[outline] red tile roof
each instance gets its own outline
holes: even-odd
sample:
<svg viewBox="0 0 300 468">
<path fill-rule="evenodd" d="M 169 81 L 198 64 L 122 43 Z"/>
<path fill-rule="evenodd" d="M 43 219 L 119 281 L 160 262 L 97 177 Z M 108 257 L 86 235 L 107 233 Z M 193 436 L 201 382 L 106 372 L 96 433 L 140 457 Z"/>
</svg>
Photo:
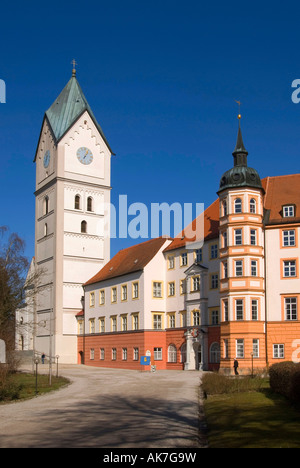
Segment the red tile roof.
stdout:
<svg viewBox="0 0 300 468">
<path fill-rule="evenodd" d="M 266 192 L 264 203 L 265 210 L 270 210 L 266 217 L 266 224 L 285 224 L 289 222 L 300 222 L 300 174 L 294 174 L 290 175 L 286 175 L 273 177 L 267 177 L 261 181 Z M 295 214 L 295 218 L 282 218 L 282 207 L 285 205 L 295 205 L 296 209 Z"/>
<path fill-rule="evenodd" d="M 159 237 L 160 238 L 151 239 L 147 241 L 130 247 L 119 251 L 96 275 L 86 282 L 84 286 L 131 273 L 143 270 L 164 244 L 167 240 L 167 238 Z"/>
</svg>

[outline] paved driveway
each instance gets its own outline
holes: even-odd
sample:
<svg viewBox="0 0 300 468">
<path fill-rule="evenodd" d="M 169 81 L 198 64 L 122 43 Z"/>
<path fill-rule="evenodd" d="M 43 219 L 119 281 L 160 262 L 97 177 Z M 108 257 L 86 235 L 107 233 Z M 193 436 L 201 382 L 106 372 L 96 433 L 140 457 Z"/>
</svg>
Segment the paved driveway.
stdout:
<svg viewBox="0 0 300 468">
<path fill-rule="evenodd" d="M 73 365 L 75 366 L 61 366 L 60 374 L 71 379 L 72 384 L 58 391 L 26 401 L 0 406 L 0 448 L 7 448 L 130 448 L 194 448 L 205 446 L 205 438 L 199 435 L 199 386 L 201 373 L 194 371 L 187 372 L 179 371 L 159 371 L 155 373 L 123 370 L 104 369 Z"/>
</svg>

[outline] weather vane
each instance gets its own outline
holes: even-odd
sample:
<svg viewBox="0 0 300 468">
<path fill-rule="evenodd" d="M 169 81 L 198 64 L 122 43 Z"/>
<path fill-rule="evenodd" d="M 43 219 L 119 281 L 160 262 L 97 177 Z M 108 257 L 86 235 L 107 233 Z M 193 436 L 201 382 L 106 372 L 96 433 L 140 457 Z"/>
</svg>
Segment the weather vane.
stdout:
<svg viewBox="0 0 300 468">
<path fill-rule="evenodd" d="M 241 115 L 240 110 L 241 102 L 236 100 L 235 101 L 239 106 L 239 110 L 238 119 L 241 119 Z"/>
</svg>

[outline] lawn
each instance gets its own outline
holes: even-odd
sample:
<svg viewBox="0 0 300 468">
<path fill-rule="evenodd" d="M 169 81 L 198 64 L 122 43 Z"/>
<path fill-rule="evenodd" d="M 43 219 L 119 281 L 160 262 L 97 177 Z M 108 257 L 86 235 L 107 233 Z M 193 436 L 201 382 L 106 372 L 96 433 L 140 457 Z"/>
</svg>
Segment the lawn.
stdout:
<svg viewBox="0 0 300 468">
<path fill-rule="evenodd" d="M 69 380 L 65 378 L 52 376 L 52 386 L 49 385 L 49 375 L 38 375 L 37 380 L 37 394 L 36 391 L 36 376 L 32 374 L 16 373 L 8 376 L 5 385 L 0 385 L 0 405 L 12 401 L 28 399 L 60 388 L 68 384 Z"/>
<path fill-rule="evenodd" d="M 287 399 L 272 392 L 267 384 L 265 387 L 255 391 L 208 396 L 204 404 L 205 412 L 208 428 L 209 448 L 300 448 L 300 410 L 291 404 Z"/>
</svg>

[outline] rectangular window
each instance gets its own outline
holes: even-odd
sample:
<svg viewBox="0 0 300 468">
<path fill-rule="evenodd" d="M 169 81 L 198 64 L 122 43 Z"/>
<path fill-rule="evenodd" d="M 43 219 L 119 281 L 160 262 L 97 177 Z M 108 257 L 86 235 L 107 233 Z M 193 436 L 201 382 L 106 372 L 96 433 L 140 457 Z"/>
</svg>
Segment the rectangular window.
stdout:
<svg viewBox="0 0 300 468">
<path fill-rule="evenodd" d="M 116 332 L 117 330 L 117 319 L 116 317 L 112 317 L 111 320 L 111 328 L 112 332 Z"/>
<path fill-rule="evenodd" d="M 251 302 L 251 308 L 252 320 L 257 321 L 258 319 L 258 300 L 254 299 Z"/>
<path fill-rule="evenodd" d="M 116 303 L 117 301 L 117 288 L 115 287 L 113 287 L 111 291 L 111 301 L 112 303 Z"/>
<path fill-rule="evenodd" d="M 100 305 L 104 305 L 105 303 L 105 290 L 100 290 L 100 294 L 99 292 L 100 296 L 99 294 Z"/>
<path fill-rule="evenodd" d="M 139 328 L 139 316 L 138 314 L 134 314 L 133 317 L 133 330 L 138 330 Z"/>
<path fill-rule="evenodd" d="M 257 261 L 255 260 L 251 260 L 251 276 L 257 276 Z"/>
<path fill-rule="evenodd" d="M 175 294 L 175 282 L 170 282 L 168 285 L 168 296 L 174 296 Z"/>
<path fill-rule="evenodd" d="M 122 331 L 127 331 L 127 316 L 122 316 L 121 319 L 122 327 Z"/>
<path fill-rule="evenodd" d="M 94 350 L 92 347 L 90 350 L 90 360 L 94 360 Z"/>
<path fill-rule="evenodd" d="M 228 339 L 224 339 L 223 343 L 224 345 L 224 357 L 225 359 L 229 357 L 229 344 Z"/>
<path fill-rule="evenodd" d="M 222 236 L 223 242 L 223 248 L 226 248 L 228 245 L 227 231 L 223 232 Z"/>
<path fill-rule="evenodd" d="M 235 229 L 234 231 L 235 241 L 235 245 L 242 245 L 242 229 Z"/>
<path fill-rule="evenodd" d="M 138 282 L 134 282 L 132 285 L 132 298 L 134 299 L 138 299 L 139 295 L 139 284 Z"/>
<path fill-rule="evenodd" d="M 90 295 L 90 307 L 94 307 L 95 305 L 95 292 L 91 292 Z"/>
<path fill-rule="evenodd" d="M 219 311 L 217 310 L 213 310 L 211 313 L 212 326 L 213 325 L 218 325 L 219 323 Z"/>
<path fill-rule="evenodd" d="M 228 265 L 227 261 L 224 261 L 223 264 L 223 278 L 226 278 L 224 279 L 228 278 Z"/>
<path fill-rule="evenodd" d="M 250 232 L 250 244 L 253 245 L 257 245 L 257 233 L 255 229 L 251 229 Z"/>
<path fill-rule="evenodd" d="M 218 246 L 217 244 L 213 244 L 212 246 L 211 244 L 210 251 L 210 258 L 213 259 L 217 259 L 218 257 Z"/>
<path fill-rule="evenodd" d="M 154 360 L 162 360 L 162 348 L 156 347 L 154 349 Z"/>
<path fill-rule="evenodd" d="M 297 298 L 295 297 L 291 297 L 287 298 L 287 297 L 284 299 L 285 303 L 285 320 L 291 321 L 293 320 L 297 320 Z"/>
<path fill-rule="evenodd" d="M 100 350 L 100 360 L 104 360 L 105 358 L 105 350 L 106 349 L 102 348 Z"/>
<path fill-rule="evenodd" d="M 283 217 L 294 217 L 295 215 L 294 205 L 287 205 L 289 206 L 284 206 L 283 209 Z"/>
<path fill-rule="evenodd" d="M 200 311 L 193 311 L 193 325 L 195 326 L 199 326 L 200 324 Z"/>
<path fill-rule="evenodd" d="M 202 261 L 202 248 L 200 249 L 196 249 L 195 252 L 195 259 L 197 263 L 201 263 Z"/>
<path fill-rule="evenodd" d="M 169 314 L 169 328 L 175 328 L 175 314 L 173 313 L 171 314 Z"/>
<path fill-rule="evenodd" d="M 100 321 L 100 333 L 104 333 L 105 331 L 105 318 L 101 318 Z"/>
<path fill-rule="evenodd" d="M 192 291 L 199 291 L 200 289 L 200 277 L 198 276 L 196 276 L 192 278 Z"/>
<path fill-rule="evenodd" d="M 122 285 L 122 301 L 127 301 L 127 285 Z"/>
<path fill-rule="evenodd" d="M 283 233 L 283 246 L 286 247 L 294 246 L 296 245 L 295 234 L 295 230 L 284 230 Z"/>
<path fill-rule="evenodd" d="M 212 274 L 211 277 L 211 289 L 217 289 L 219 284 L 219 278 L 218 274 Z"/>
<path fill-rule="evenodd" d="M 237 260 L 239 261 L 235 261 L 235 276 L 243 276 L 243 260 Z"/>
<path fill-rule="evenodd" d="M 180 257 L 180 262 L 181 266 L 186 266 L 188 262 L 187 252 L 183 252 Z"/>
<path fill-rule="evenodd" d="M 284 348 L 284 344 L 273 344 L 273 358 L 276 359 L 284 359 L 285 355 Z"/>
<path fill-rule="evenodd" d="M 138 361 L 139 359 L 139 348 L 135 347 L 134 346 L 133 353 L 133 359 L 134 361 Z"/>
<path fill-rule="evenodd" d="M 223 303 L 224 317 L 224 321 L 228 321 L 229 320 L 228 305 L 228 300 L 224 300 Z"/>
<path fill-rule="evenodd" d="M 243 300 L 236 300 L 236 320 L 243 320 L 244 318 L 244 305 Z"/>
<path fill-rule="evenodd" d="M 253 357 L 255 358 L 259 358 L 259 339 L 253 339 Z"/>
<path fill-rule="evenodd" d="M 95 319 L 91 319 L 89 320 L 90 326 L 90 333 L 95 333 Z"/>
<path fill-rule="evenodd" d="M 127 348 L 122 348 L 122 360 L 126 361 L 127 359 Z"/>
<path fill-rule="evenodd" d="M 175 263 L 174 256 L 169 256 L 168 259 L 168 268 L 170 269 L 174 269 Z"/>
<path fill-rule="evenodd" d="M 236 342 L 236 357 L 239 358 L 244 358 L 244 340 L 242 339 L 237 339 Z"/>
<path fill-rule="evenodd" d="M 296 261 L 294 260 L 290 260 L 288 261 L 284 261 L 284 269 L 283 273 L 284 277 L 296 277 Z"/>
<path fill-rule="evenodd" d="M 160 282 L 153 282 L 153 297 L 156 298 L 162 298 L 162 283 Z"/>
<path fill-rule="evenodd" d="M 112 360 L 116 360 L 117 358 L 117 349 L 116 348 L 112 348 Z"/>
<path fill-rule="evenodd" d="M 154 314 L 153 317 L 153 328 L 157 330 L 161 330 L 162 328 L 162 315 L 160 314 Z"/>
</svg>

